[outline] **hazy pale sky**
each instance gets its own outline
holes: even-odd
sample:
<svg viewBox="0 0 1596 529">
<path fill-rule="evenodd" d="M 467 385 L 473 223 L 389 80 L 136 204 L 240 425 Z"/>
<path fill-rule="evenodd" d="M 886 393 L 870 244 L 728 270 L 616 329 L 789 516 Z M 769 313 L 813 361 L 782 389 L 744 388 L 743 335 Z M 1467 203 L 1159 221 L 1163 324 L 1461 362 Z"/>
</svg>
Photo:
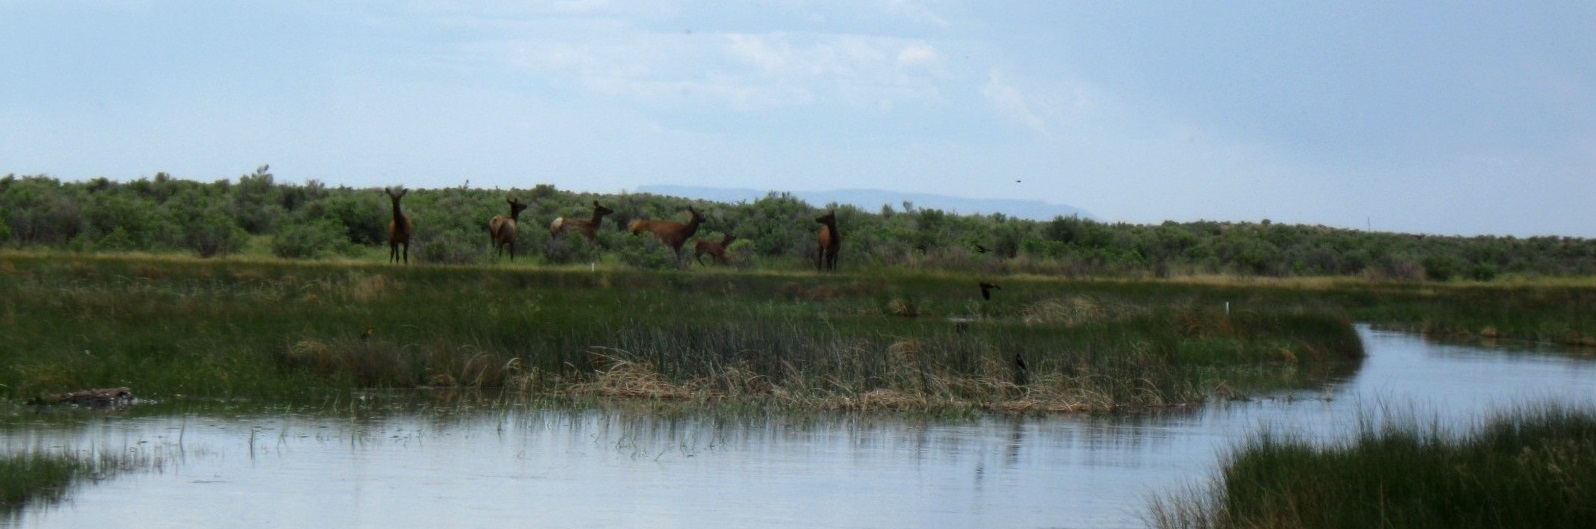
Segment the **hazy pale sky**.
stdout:
<svg viewBox="0 0 1596 529">
<path fill-rule="evenodd" d="M 1109 2 L 803 1 L 412 1 L 408 2 L 0 0 L 0 173 L 131 180 L 161 171 L 196 180 L 232 179 L 268 162 L 280 181 L 353 185 L 526 187 L 545 182 L 563 189 L 614 192 L 654 183 L 804 191 L 860 187 L 984 198 L 1037 199 L 1080 207 L 1104 221 L 1262 220 L 1422 233 L 1596 236 L 1596 10 L 1594 2 L 1342 1 Z"/>
</svg>

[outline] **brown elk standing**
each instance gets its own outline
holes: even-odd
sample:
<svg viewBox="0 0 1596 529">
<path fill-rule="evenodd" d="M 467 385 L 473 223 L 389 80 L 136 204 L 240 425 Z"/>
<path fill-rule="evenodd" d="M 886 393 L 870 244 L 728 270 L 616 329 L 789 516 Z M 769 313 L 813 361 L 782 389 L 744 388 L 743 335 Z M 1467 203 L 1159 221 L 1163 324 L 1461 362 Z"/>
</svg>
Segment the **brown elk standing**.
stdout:
<svg viewBox="0 0 1596 529">
<path fill-rule="evenodd" d="M 702 214 L 689 205 L 687 209 L 691 216 L 691 220 L 686 224 L 670 221 L 641 219 L 632 221 L 628 226 L 629 230 L 634 236 L 645 231 L 651 232 L 659 238 L 663 243 L 672 248 L 678 262 L 681 260 L 681 249 L 687 239 L 696 233 L 703 220 Z"/>
<path fill-rule="evenodd" d="M 694 251 L 695 259 L 699 264 L 703 265 L 702 256 L 708 253 L 712 258 L 712 263 L 724 265 L 727 264 L 725 253 L 726 253 L 726 247 L 735 239 L 734 235 L 728 232 L 724 234 L 722 239 L 718 243 L 710 240 L 696 240 L 694 246 Z"/>
<path fill-rule="evenodd" d="M 507 245 L 511 262 L 515 259 L 515 240 L 517 233 L 518 215 L 528 207 L 517 199 L 511 198 L 506 200 L 510 207 L 510 212 L 509 216 L 501 215 L 496 215 L 489 221 L 490 238 L 497 255 L 502 256 Z"/>
<path fill-rule="evenodd" d="M 565 217 L 556 218 L 551 224 L 549 230 L 552 237 L 557 237 L 564 232 L 574 230 L 581 234 L 591 243 L 595 242 L 596 234 L 604 216 L 614 212 L 610 209 L 602 206 L 595 200 L 593 204 L 594 208 L 592 217 L 588 219 L 564 218 Z"/>
<path fill-rule="evenodd" d="M 836 271 L 838 254 L 840 248 L 841 237 L 836 225 L 835 211 L 829 211 L 826 215 L 817 218 L 816 223 L 824 224 L 818 236 L 817 270 L 824 271 Z"/>
<path fill-rule="evenodd" d="M 400 186 L 397 190 L 390 188 L 383 188 L 391 199 L 392 209 L 392 217 L 388 224 L 390 252 L 390 262 L 399 262 L 402 256 L 404 264 L 408 264 L 408 245 L 413 232 L 413 224 L 409 216 L 402 212 L 400 202 L 402 198 L 409 191 Z"/>
</svg>

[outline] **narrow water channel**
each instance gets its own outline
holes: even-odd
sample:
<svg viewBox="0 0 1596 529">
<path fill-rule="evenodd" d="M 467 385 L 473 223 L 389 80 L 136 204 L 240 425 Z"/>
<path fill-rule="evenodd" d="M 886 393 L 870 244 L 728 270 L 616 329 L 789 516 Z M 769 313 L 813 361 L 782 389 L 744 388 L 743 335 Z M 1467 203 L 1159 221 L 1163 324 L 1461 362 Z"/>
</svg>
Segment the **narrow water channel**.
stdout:
<svg viewBox="0 0 1596 529">
<path fill-rule="evenodd" d="M 1156 414 L 1106 417 L 998 417 L 946 425 L 893 418 L 728 420 L 705 416 L 620 410 L 503 410 L 453 414 L 401 413 L 373 419 L 254 415 L 234 418 L 213 416 L 103 417 L 78 427 L 10 431 L 0 436 L 3 451 L 66 446 L 82 449 L 117 449 L 155 457 L 155 470 L 134 472 L 77 488 L 61 502 L 31 506 L 0 523 L 20 527 L 476 527 L 499 526 L 605 527 L 1139 527 L 1148 498 L 1200 483 L 1214 473 L 1222 454 L 1263 427 L 1329 440 L 1352 432 L 1360 415 L 1393 408 L 1465 427 L 1492 411 L 1547 400 L 1596 404 L 1596 356 L 1520 348 L 1441 345 L 1414 336 L 1360 329 L 1369 357 L 1355 374 L 1315 388 Z"/>
</svg>

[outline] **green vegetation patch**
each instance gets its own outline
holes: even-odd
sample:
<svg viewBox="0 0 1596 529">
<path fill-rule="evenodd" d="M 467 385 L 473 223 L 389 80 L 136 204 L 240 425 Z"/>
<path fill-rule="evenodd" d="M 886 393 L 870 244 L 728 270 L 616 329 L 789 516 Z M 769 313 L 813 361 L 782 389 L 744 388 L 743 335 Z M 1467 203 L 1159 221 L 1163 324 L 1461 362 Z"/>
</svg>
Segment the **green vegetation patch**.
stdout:
<svg viewBox="0 0 1596 529">
<path fill-rule="evenodd" d="M 73 487 L 86 481 L 107 479 L 122 472 L 155 468 L 163 464 L 164 457 L 144 450 L 128 449 L 113 451 L 33 449 L 0 454 L 0 520 L 10 520 L 19 515 L 25 506 L 36 503 L 55 503 L 64 500 Z"/>
<path fill-rule="evenodd" d="M 1596 412 L 1558 405 L 1542 405 L 1495 416 L 1473 432 L 1451 436 L 1433 424 L 1427 426 L 1413 420 L 1393 420 L 1378 427 L 1365 420 L 1356 439 L 1324 446 L 1289 436 L 1266 433 L 1248 442 L 1226 460 L 1221 477 L 1209 492 L 1155 502 L 1152 519 L 1158 527 L 1290 527 L 1294 528 L 1405 527 L 1590 527 L 1596 524 Z"/>
<path fill-rule="evenodd" d="M 767 273 L 599 268 L 409 267 L 367 264 L 30 254 L 0 256 L 0 319 L 13 331 L 0 337 L 0 393 L 13 400 L 94 387 L 130 387 L 140 397 L 294 397 L 371 388 L 487 388 L 527 395 L 590 394 L 700 400 L 735 398 L 817 408 L 943 408 L 1096 411 L 1197 402 L 1216 388 L 1243 385 L 1226 373 L 1286 372 L 1274 384 L 1308 386 L 1326 365 L 1361 359 L 1362 349 L 1343 311 L 1285 290 L 1273 302 L 1228 312 L 1223 299 L 1240 299 L 1232 288 L 1143 282 L 1089 282 L 1013 277 L 988 300 L 971 277 L 887 269 L 853 274 Z"/>
</svg>

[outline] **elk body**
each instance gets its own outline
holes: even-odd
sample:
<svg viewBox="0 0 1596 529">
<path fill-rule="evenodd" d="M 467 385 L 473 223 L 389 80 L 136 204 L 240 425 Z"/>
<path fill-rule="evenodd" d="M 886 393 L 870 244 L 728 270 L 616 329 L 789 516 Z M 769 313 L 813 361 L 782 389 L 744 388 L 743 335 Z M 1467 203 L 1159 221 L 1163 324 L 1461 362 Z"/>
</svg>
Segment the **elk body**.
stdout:
<svg viewBox="0 0 1596 529">
<path fill-rule="evenodd" d="M 589 219 L 581 219 L 560 217 L 555 219 L 548 228 L 552 237 L 557 237 L 567 231 L 575 231 L 581 234 L 591 243 L 595 242 L 596 234 L 604 216 L 614 212 L 610 209 L 602 206 L 594 200 L 593 216 Z"/>
<path fill-rule="evenodd" d="M 390 250 L 390 262 L 399 262 L 402 256 L 403 264 L 408 264 L 408 250 L 409 242 L 413 233 L 413 224 L 409 216 L 403 213 L 401 209 L 401 200 L 408 191 L 401 186 L 397 190 L 392 188 L 383 188 L 390 198 L 392 206 L 392 217 L 388 224 L 388 230 Z"/>
<path fill-rule="evenodd" d="M 510 198 L 506 200 L 510 207 L 510 215 L 496 215 L 489 221 L 489 232 L 491 241 L 497 255 L 502 256 L 507 246 L 512 263 L 515 257 L 515 240 L 517 233 L 518 215 L 528 207 L 517 199 Z"/>
<path fill-rule="evenodd" d="M 673 250 L 679 262 L 681 258 L 681 249 L 688 238 L 695 234 L 703 220 L 702 214 L 689 205 L 686 210 L 691 214 L 691 219 L 687 224 L 671 221 L 642 219 L 633 221 L 628 225 L 629 230 L 634 236 L 646 231 L 652 233 Z"/>
<path fill-rule="evenodd" d="M 840 248 L 841 237 L 836 225 L 835 211 L 829 211 L 826 215 L 816 218 L 816 222 L 824 225 L 818 234 L 817 270 L 824 271 L 836 271 L 838 254 Z"/>
<path fill-rule="evenodd" d="M 727 246 L 736 238 L 732 233 L 725 233 L 719 242 L 703 239 L 695 241 L 694 248 L 695 259 L 699 264 L 703 265 L 702 256 L 708 253 L 712 258 L 712 263 L 724 265 L 727 264 L 725 255 Z"/>
</svg>

